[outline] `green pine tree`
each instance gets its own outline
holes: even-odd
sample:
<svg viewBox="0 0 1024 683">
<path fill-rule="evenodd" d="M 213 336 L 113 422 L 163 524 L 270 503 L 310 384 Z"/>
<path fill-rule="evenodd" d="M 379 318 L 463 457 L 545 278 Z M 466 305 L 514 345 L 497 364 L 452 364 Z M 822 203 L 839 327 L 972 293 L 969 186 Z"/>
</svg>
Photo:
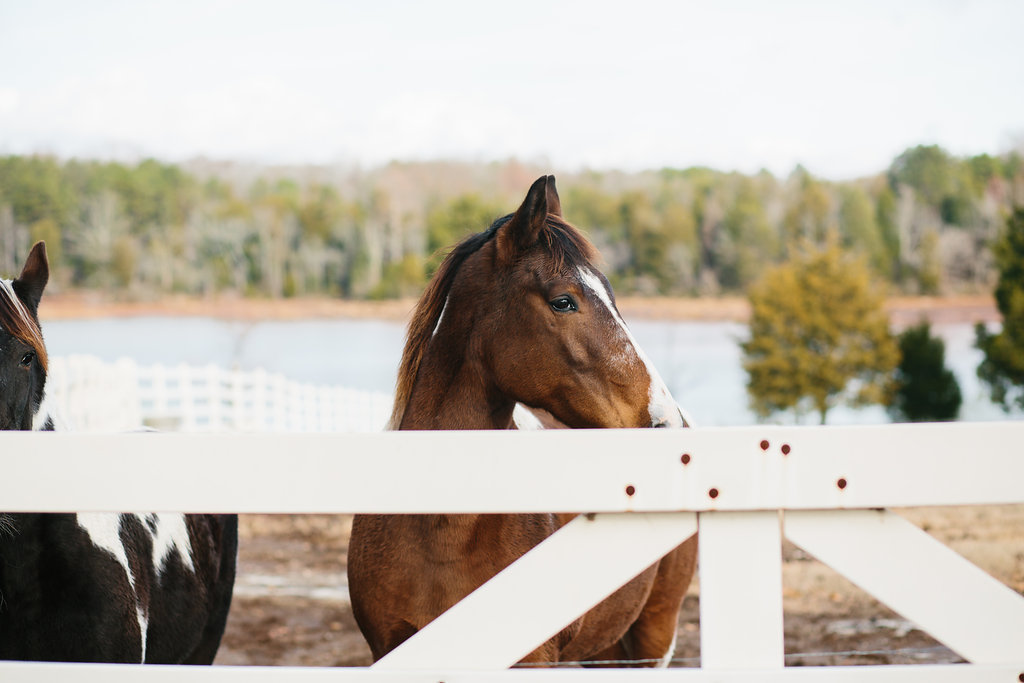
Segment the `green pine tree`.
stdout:
<svg viewBox="0 0 1024 683">
<path fill-rule="evenodd" d="M 853 405 L 888 403 L 892 373 L 899 359 L 899 351 L 889 330 L 881 295 L 872 289 L 868 267 L 862 261 L 846 259 L 839 246 L 833 243 L 820 251 L 802 247 L 787 264 L 769 270 L 748 292 L 751 305 L 750 338 L 742 346 L 752 408 L 761 417 L 792 409 L 799 415 L 813 408 L 824 425 L 830 409 L 841 403 Z"/>
<path fill-rule="evenodd" d="M 901 360 L 896 372 L 896 386 L 893 403 L 888 410 L 895 420 L 916 422 L 927 421 L 947 421 L 956 419 L 962 402 L 962 394 L 955 376 L 945 365 L 945 345 L 942 339 L 932 336 L 929 323 L 923 322 L 904 331 L 899 337 Z"/>
<path fill-rule="evenodd" d="M 980 322 L 976 328 L 977 340 L 976 344 L 985 356 L 977 371 L 979 377 L 989 388 L 992 400 L 1009 412 L 1013 404 L 1024 409 L 1024 208 L 1017 208 L 1008 219 L 1005 231 L 994 246 L 995 259 L 999 274 L 995 295 L 997 306 L 1003 318 L 1002 330 L 996 334 L 990 333 Z"/>
</svg>

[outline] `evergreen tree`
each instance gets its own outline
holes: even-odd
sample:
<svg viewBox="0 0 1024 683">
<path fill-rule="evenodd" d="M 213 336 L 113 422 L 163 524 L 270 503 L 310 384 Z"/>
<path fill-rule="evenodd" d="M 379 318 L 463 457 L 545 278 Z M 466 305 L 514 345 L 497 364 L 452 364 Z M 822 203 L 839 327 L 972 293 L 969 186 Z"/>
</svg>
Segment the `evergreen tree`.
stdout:
<svg viewBox="0 0 1024 683">
<path fill-rule="evenodd" d="M 854 405 L 888 402 L 891 378 L 899 353 L 882 306 L 882 297 L 870 287 L 869 271 L 862 261 L 845 259 L 839 245 L 833 243 L 819 251 L 804 246 L 788 263 L 771 269 L 750 289 L 749 297 L 752 308 L 749 340 L 742 343 L 744 367 L 748 374 L 748 390 L 752 407 L 759 416 L 766 417 L 776 412 L 793 409 L 799 416 L 810 408 L 817 411 L 824 425 L 829 409 L 843 402 Z"/>
<path fill-rule="evenodd" d="M 888 410 L 895 420 L 916 422 L 927 421 L 947 421 L 956 419 L 962 402 L 961 390 L 954 375 L 945 365 L 945 345 L 942 339 L 932 336 L 928 322 L 923 322 L 904 331 L 899 337 L 901 360 L 896 372 L 894 401 Z"/>
<path fill-rule="evenodd" d="M 994 246 L 995 259 L 999 274 L 995 295 L 997 306 L 1003 318 L 1002 330 L 997 334 L 989 333 L 980 322 L 976 328 L 977 340 L 976 345 L 986 355 L 977 371 L 980 379 L 989 387 L 992 400 L 1008 411 L 1013 403 L 1024 409 L 1024 210 L 1018 207 L 1008 219 L 1005 232 Z"/>
</svg>

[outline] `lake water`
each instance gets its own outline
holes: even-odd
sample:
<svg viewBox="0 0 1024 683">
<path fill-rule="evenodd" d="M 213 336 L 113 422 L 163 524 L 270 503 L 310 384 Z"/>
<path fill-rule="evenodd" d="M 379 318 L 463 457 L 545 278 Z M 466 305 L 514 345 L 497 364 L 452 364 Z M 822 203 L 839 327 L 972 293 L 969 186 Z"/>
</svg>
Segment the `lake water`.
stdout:
<svg viewBox="0 0 1024 683">
<path fill-rule="evenodd" d="M 144 364 L 212 364 L 243 369 L 262 368 L 301 382 L 342 385 L 365 390 L 392 392 L 404 334 L 403 323 L 372 320 L 326 320 L 243 322 L 205 318 L 139 317 L 127 318 L 47 321 L 43 326 L 50 355 L 89 354 L 110 361 L 126 356 Z M 630 323 L 633 333 L 661 373 L 677 401 L 703 426 L 754 425 L 758 420 L 748 408 L 739 344 L 747 329 L 740 323 L 640 321 Z M 974 334 L 971 324 L 934 325 L 932 330 L 946 341 L 947 363 L 958 379 L 964 396 L 961 420 L 1001 420 L 1009 417 L 987 399 L 974 372 L 982 356 L 973 346 Z M 840 407 L 829 413 L 829 424 L 884 423 L 890 420 L 879 406 L 856 410 Z M 780 421 L 793 421 L 787 414 Z"/>
</svg>

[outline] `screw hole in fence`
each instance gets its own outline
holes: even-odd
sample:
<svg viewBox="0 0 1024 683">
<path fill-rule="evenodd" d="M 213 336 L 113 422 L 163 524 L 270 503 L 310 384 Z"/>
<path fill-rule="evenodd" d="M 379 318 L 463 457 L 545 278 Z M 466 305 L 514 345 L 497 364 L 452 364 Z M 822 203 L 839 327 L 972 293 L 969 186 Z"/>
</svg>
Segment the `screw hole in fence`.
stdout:
<svg viewBox="0 0 1024 683">
<path fill-rule="evenodd" d="M 691 457 L 689 453 L 684 453 L 681 457 L 681 461 L 683 465 L 687 465 L 691 462 Z"/>
<path fill-rule="evenodd" d="M 718 498 L 719 492 L 717 488 L 711 488 L 708 493 L 709 497 L 712 499 Z"/>
<path fill-rule="evenodd" d="M 791 451 L 791 447 L 787 444 L 783 444 L 781 448 L 781 451 L 783 455 L 788 455 Z"/>
<path fill-rule="evenodd" d="M 632 497 L 635 493 L 635 487 L 632 485 L 627 485 L 625 489 L 625 491 L 626 495 Z"/>
<path fill-rule="evenodd" d="M 837 482 L 837 487 L 841 490 L 845 489 L 847 486 L 848 481 L 844 478 L 840 478 Z"/>
<path fill-rule="evenodd" d="M 770 445 L 768 440 L 762 440 L 760 443 L 760 447 L 763 451 L 767 451 Z"/>
</svg>

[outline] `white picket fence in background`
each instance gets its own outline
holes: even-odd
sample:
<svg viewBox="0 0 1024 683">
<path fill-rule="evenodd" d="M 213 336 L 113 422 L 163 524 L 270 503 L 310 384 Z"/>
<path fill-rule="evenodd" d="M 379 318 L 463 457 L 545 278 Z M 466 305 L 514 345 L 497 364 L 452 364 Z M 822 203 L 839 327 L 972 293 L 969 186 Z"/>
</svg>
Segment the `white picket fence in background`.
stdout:
<svg viewBox="0 0 1024 683">
<path fill-rule="evenodd" d="M 390 414 L 392 398 L 389 394 L 356 390 L 351 388 L 301 383 L 261 370 L 229 370 L 217 366 L 163 365 L 141 365 L 127 358 L 111 363 L 90 356 L 52 357 L 47 382 L 48 398 L 68 425 L 76 431 L 93 432 L 115 432 L 150 427 L 163 431 L 205 432 L 358 432 L 382 430 Z"/>
</svg>

